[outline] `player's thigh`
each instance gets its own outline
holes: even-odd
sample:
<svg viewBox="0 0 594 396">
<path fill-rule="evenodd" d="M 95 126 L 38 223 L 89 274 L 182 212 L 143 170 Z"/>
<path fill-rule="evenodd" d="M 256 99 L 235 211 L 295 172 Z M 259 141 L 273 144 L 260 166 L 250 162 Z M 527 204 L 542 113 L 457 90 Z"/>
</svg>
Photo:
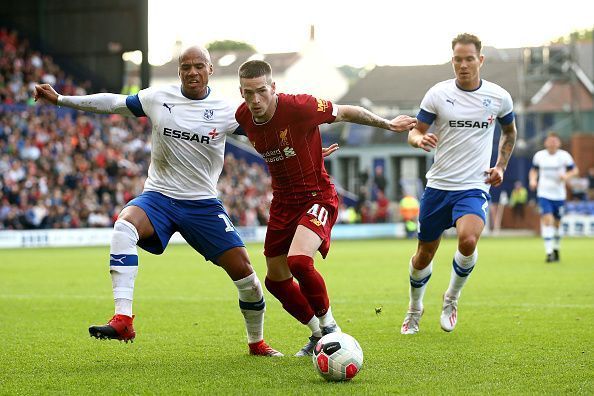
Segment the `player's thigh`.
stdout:
<svg viewBox="0 0 594 396">
<path fill-rule="evenodd" d="M 123 208 L 118 217 L 118 219 L 125 220 L 134 225 L 138 233 L 140 239 L 145 239 L 151 237 L 154 233 L 154 229 L 145 211 L 141 208 L 133 205 Z"/>
<path fill-rule="evenodd" d="M 245 247 L 244 243 L 229 218 L 220 201 L 216 199 L 206 199 L 208 200 L 188 201 L 177 201 L 176 223 L 180 233 L 187 242 L 199 253 L 207 260 L 217 264 L 220 257 L 229 250 L 238 247 Z"/>
<path fill-rule="evenodd" d="M 556 218 L 561 216 L 556 216 L 556 212 L 558 215 L 558 209 L 556 208 L 555 201 L 540 197 L 538 197 L 538 204 L 542 223 L 547 226 L 552 226 Z"/>
<path fill-rule="evenodd" d="M 125 216 L 131 213 L 139 216 L 138 221 L 140 222 L 139 239 L 138 246 L 151 253 L 156 254 L 161 254 L 165 249 L 171 237 L 176 230 L 175 217 L 175 212 L 176 208 L 172 199 L 162 194 L 153 191 L 143 192 L 143 193 L 128 203 L 126 207 L 122 212 Z M 144 211 L 144 216 L 141 215 Z"/>
<path fill-rule="evenodd" d="M 452 207 L 449 201 L 450 192 L 431 188 L 426 188 L 420 201 L 419 224 L 419 229 L 417 237 L 419 241 L 426 242 L 432 242 L 440 239 L 443 232 L 452 226 Z"/>
<path fill-rule="evenodd" d="M 287 254 L 273 257 L 266 257 L 267 271 L 267 278 L 273 281 L 282 281 L 288 279 L 292 277 L 290 270 L 287 263 Z"/>
<path fill-rule="evenodd" d="M 311 257 L 313 257 L 320 246 L 322 242 L 322 238 L 316 233 L 310 229 L 300 224 L 298 225 L 289 250 L 288 256 L 300 255 L 305 255 Z"/>
<path fill-rule="evenodd" d="M 331 231 L 337 219 L 338 213 L 338 196 L 333 196 L 320 200 L 313 200 L 303 207 L 303 214 L 299 220 L 298 226 L 290 248 L 289 255 L 303 254 L 313 257 L 317 249 L 319 251 L 324 259 L 329 252 L 331 241 Z"/>
</svg>

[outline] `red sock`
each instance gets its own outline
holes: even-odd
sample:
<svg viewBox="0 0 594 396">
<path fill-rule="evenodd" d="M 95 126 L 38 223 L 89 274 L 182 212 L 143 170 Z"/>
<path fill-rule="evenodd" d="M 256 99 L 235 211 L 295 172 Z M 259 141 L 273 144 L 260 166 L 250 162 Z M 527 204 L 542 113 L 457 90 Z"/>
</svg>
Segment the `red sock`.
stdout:
<svg viewBox="0 0 594 396">
<path fill-rule="evenodd" d="M 314 315 L 314 313 L 296 282 L 294 282 L 293 277 L 279 282 L 273 281 L 266 277 L 265 280 L 265 285 L 268 291 L 281 302 L 284 309 L 301 323 L 306 324 L 311 320 Z"/>
<path fill-rule="evenodd" d="M 322 316 L 327 312 L 329 305 L 329 300 L 324 280 L 315 268 L 313 264 L 313 258 L 303 255 L 287 256 L 287 262 L 290 270 L 299 283 L 300 290 L 307 300 L 309 304 L 313 309 L 316 316 Z"/>
</svg>

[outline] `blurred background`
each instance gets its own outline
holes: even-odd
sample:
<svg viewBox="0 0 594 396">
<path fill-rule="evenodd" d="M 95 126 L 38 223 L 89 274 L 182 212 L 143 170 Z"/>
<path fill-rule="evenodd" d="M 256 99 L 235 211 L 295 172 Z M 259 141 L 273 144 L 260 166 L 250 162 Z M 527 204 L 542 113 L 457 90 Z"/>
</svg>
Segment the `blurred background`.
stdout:
<svg viewBox="0 0 594 396">
<path fill-rule="evenodd" d="M 209 48 L 215 70 L 209 86 L 231 100 L 240 101 L 237 77 L 238 65 L 249 59 L 264 59 L 272 65 L 278 92 L 307 93 L 341 104 L 360 105 L 388 119 L 399 114 L 416 115 L 425 92 L 437 82 L 454 77 L 450 62 L 452 38 L 463 31 L 475 34 L 482 38 L 485 61 L 481 76 L 500 85 L 513 96 L 519 134 L 517 144 L 502 186 L 491 190 L 493 199 L 487 233 L 494 235 L 536 234 L 540 226 L 534 192 L 526 190 L 532 157 L 540 149 L 547 132 L 554 131 L 562 137 L 563 147 L 573 155 L 581 175 L 569 181 L 565 234 L 594 236 L 594 26 L 591 13 L 585 12 L 578 1 L 551 2 L 537 7 L 509 1 L 486 5 L 473 4 L 462 10 L 448 3 L 425 1 L 421 10 L 386 1 L 372 1 L 355 9 L 336 2 L 300 2 L 299 9 L 288 9 L 279 2 L 265 1 L 249 7 L 226 0 L 207 5 L 193 1 L 93 0 L 82 3 L 75 1 L 22 0 L 4 4 L 0 10 L 0 231 L 0 247 L 72 244 L 72 237 L 47 230 L 110 228 L 124 205 L 141 192 L 150 160 L 150 125 L 147 119 L 96 115 L 34 104 L 31 92 L 36 82 L 50 83 L 63 95 L 81 95 L 99 92 L 133 94 L 146 86 L 177 83 L 177 57 L 183 48 L 196 43 Z M 325 162 L 343 201 L 334 237 L 388 236 L 415 237 L 418 202 L 433 155 L 407 145 L 405 135 L 352 124 L 321 125 L 324 146 L 339 142 L 341 148 Z M 244 140 L 230 136 L 227 145 L 225 166 L 219 182 L 220 198 L 246 240 L 261 240 L 271 197 L 270 180 L 261 157 Z M 80 244 L 109 243 L 100 233 L 90 234 L 86 241 L 79 232 Z M 497 154 L 498 129 L 494 138 L 493 163 Z"/>
</svg>

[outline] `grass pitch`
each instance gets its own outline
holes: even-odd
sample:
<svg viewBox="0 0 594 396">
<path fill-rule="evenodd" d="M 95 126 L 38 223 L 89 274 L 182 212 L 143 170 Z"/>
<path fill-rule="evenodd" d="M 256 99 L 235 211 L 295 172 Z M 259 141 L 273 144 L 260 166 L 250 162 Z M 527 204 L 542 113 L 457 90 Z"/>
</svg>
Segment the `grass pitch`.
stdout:
<svg viewBox="0 0 594 396">
<path fill-rule="evenodd" d="M 283 310 L 280 305 L 267 291 L 266 341 L 289 356 L 275 359 L 248 356 L 242 317 L 238 309 L 237 292 L 222 270 L 207 263 L 188 246 L 170 246 L 162 257 L 141 252 L 134 307 L 137 338 L 133 344 L 90 339 L 86 328 L 91 324 L 103 324 L 113 313 L 107 248 L 0 250 L 0 394 L 409 394 L 473 394 L 477 393 L 518 394 L 592 394 L 594 390 L 594 252 L 592 239 L 563 239 L 561 264 L 546 264 L 540 238 L 490 239 L 479 242 L 479 261 L 461 296 L 458 327 L 453 333 L 444 333 L 439 326 L 441 296 L 448 284 L 455 240 L 444 240 L 437 255 L 425 298 L 425 313 L 418 336 L 403 336 L 398 332 L 408 304 L 408 260 L 417 245 L 414 241 L 392 240 L 370 241 L 335 241 L 328 259 L 316 263 L 326 280 L 335 316 L 344 331 L 358 339 L 365 353 L 364 369 L 351 383 L 327 383 L 315 373 L 310 359 L 290 357 L 304 344 L 309 333 Z M 261 243 L 248 246 L 252 261 L 261 279 L 266 274 Z"/>
</svg>

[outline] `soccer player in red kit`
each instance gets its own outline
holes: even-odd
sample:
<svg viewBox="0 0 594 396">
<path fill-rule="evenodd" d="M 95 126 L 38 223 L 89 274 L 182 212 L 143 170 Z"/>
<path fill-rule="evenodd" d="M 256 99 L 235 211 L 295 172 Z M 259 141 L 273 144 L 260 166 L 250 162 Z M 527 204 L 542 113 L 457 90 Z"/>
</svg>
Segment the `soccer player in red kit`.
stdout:
<svg viewBox="0 0 594 396">
<path fill-rule="evenodd" d="M 324 259 L 329 251 L 331 230 L 336 220 L 338 212 L 338 196 L 324 165 L 319 124 L 345 121 L 373 126 L 398 132 L 406 132 L 416 125 L 416 119 L 408 116 L 399 116 L 390 121 L 382 118 L 358 106 L 339 106 L 309 95 L 292 95 L 277 93 L 270 65 L 264 61 L 252 60 L 244 63 L 239 69 L 240 87 L 241 94 L 245 101 L 236 111 L 236 119 L 256 150 L 262 155 L 268 166 L 272 180 L 273 196 L 264 247 L 267 265 L 266 287 L 282 304 L 284 309 L 300 322 L 308 326 L 313 333 L 309 341 L 295 356 L 309 356 L 320 336 L 340 330 L 332 314 L 324 280 L 314 266 L 313 258 L 318 249 Z"/>
</svg>

